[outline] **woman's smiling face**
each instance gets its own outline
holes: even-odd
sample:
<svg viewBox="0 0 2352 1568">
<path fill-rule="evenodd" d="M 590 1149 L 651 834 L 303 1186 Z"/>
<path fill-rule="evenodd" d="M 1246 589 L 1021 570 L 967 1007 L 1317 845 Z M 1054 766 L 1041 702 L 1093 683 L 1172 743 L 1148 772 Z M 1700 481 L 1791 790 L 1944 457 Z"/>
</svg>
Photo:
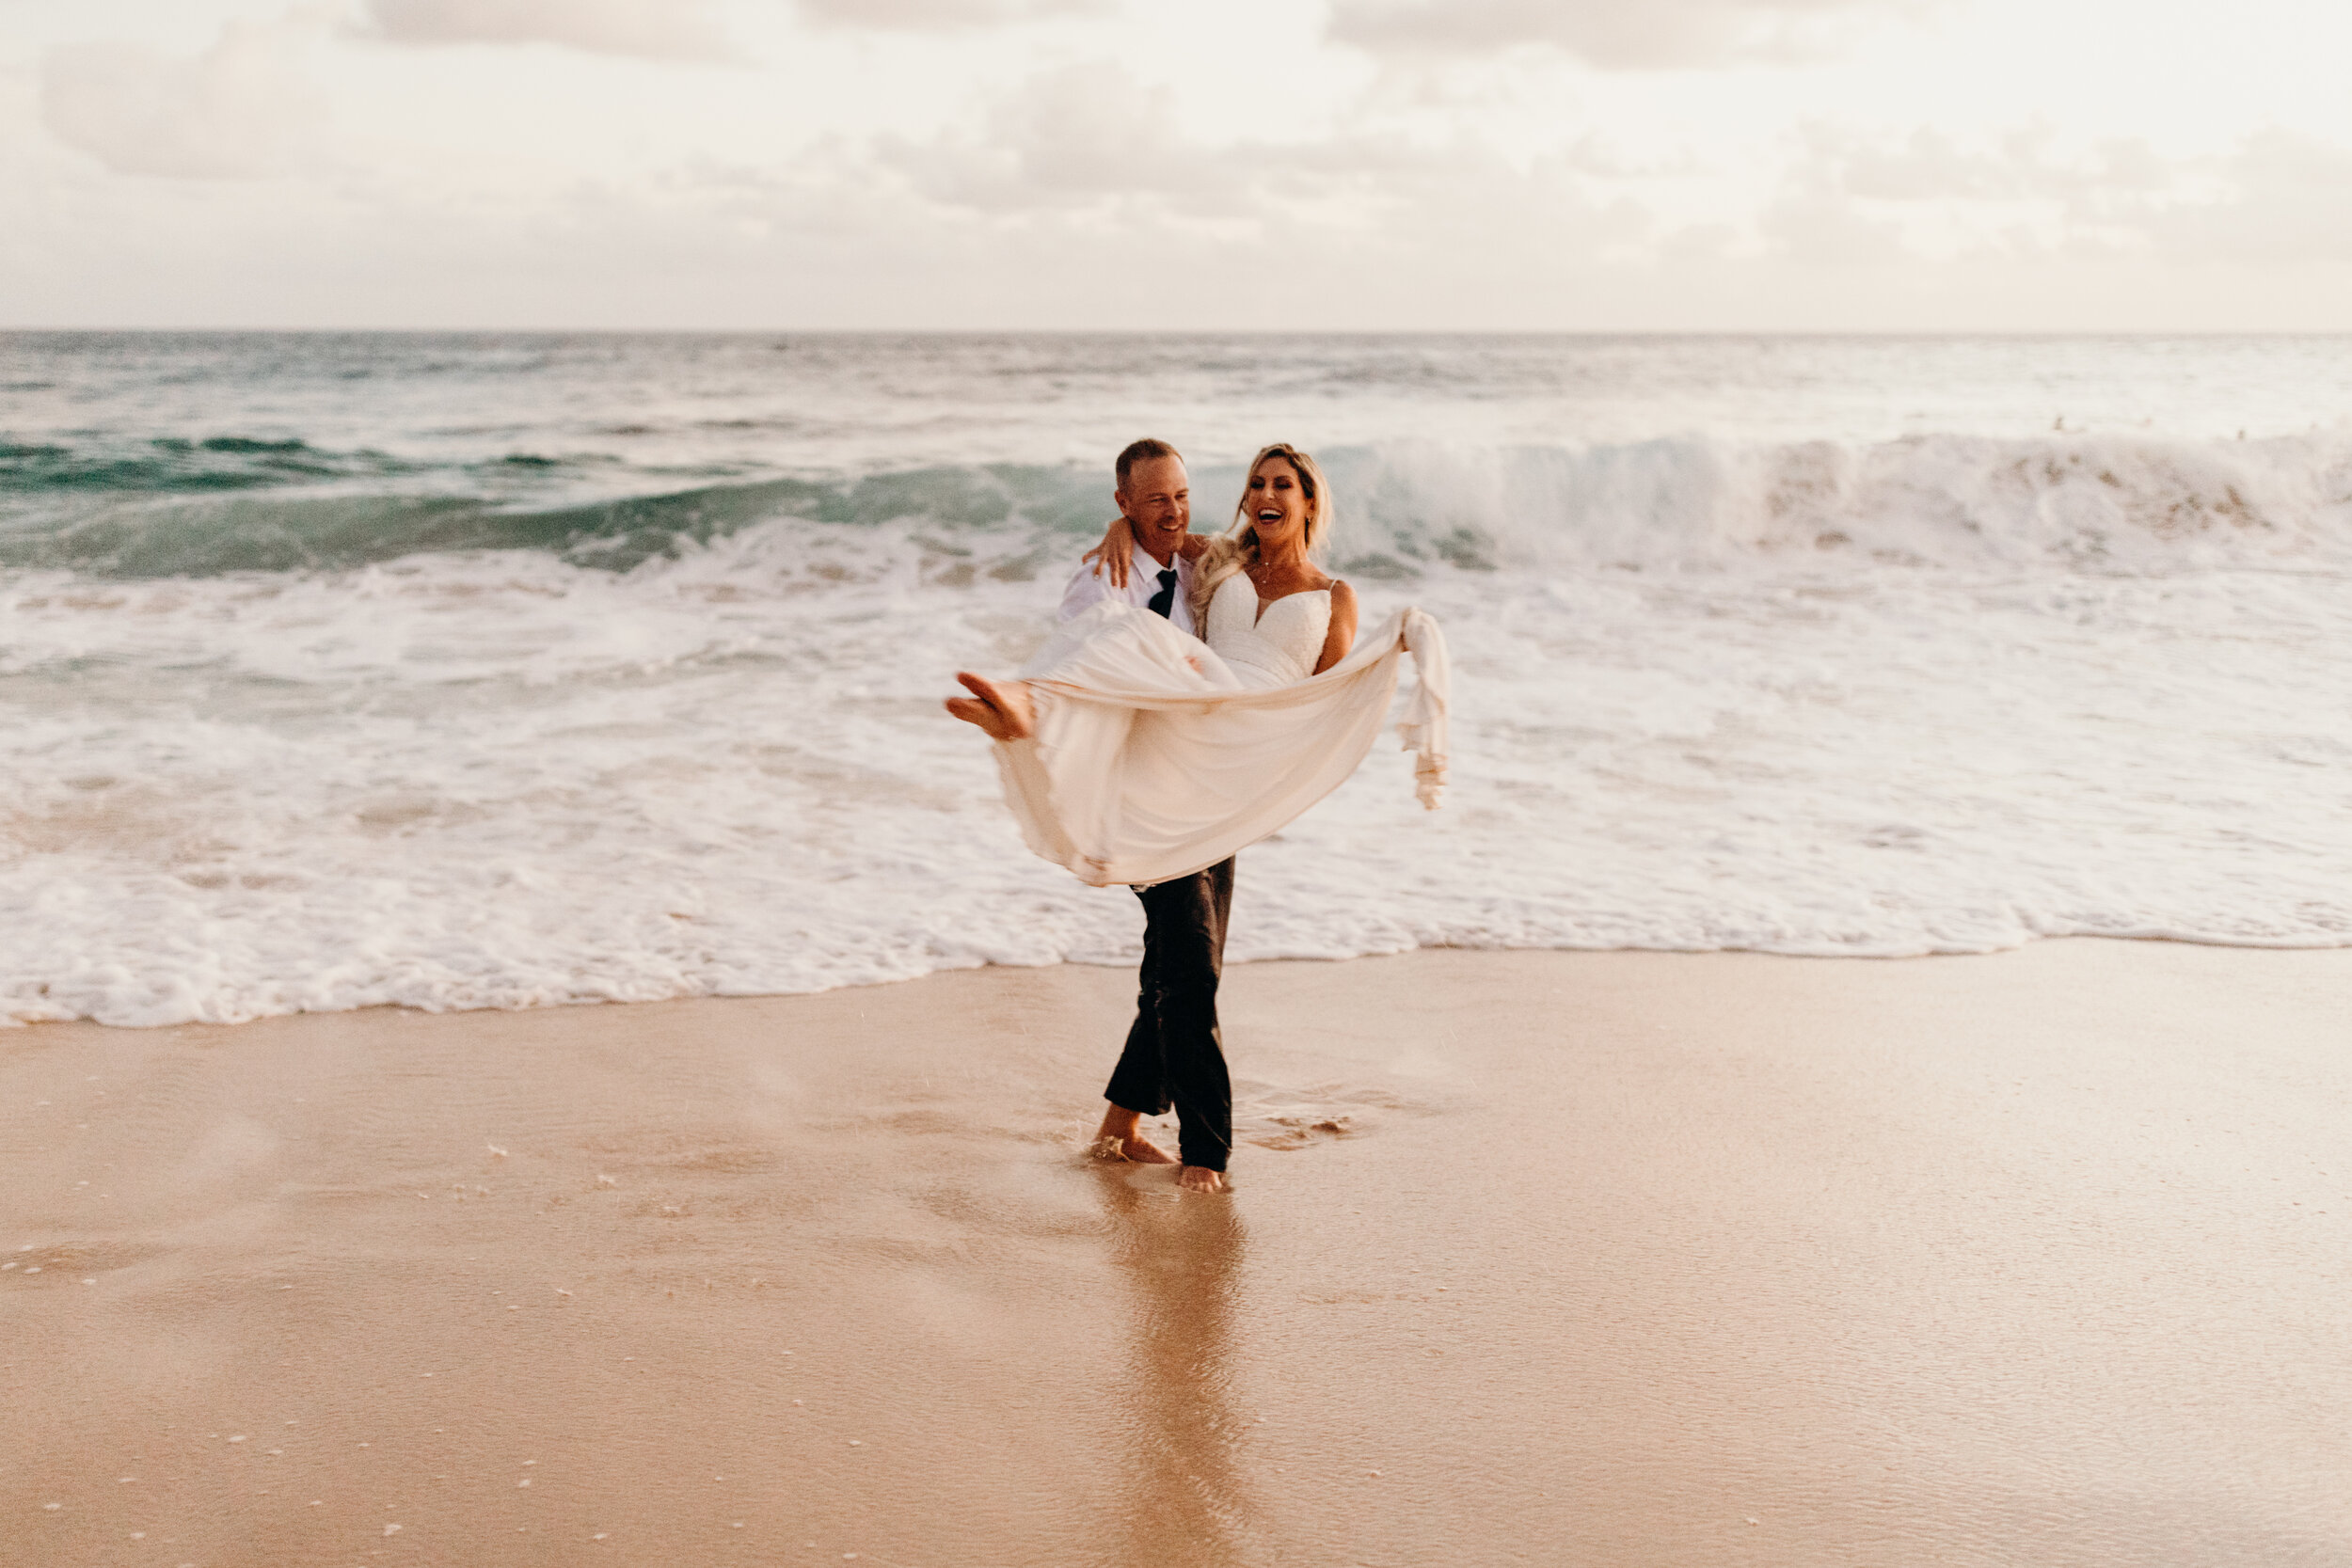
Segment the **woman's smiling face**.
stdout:
<svg viewBox="0 0 2352 1568">
<path fill-rule="evenodd" d="M 1305 493 L 1297 472 L 1288 459 L 1277 453 L 1263 459 L 1249 476 L 1244 499 L 1243 513 L 1256 531 L 1262 551 L 1289 541 L 1303 533 L 1311 505 Z"/>
</svg>

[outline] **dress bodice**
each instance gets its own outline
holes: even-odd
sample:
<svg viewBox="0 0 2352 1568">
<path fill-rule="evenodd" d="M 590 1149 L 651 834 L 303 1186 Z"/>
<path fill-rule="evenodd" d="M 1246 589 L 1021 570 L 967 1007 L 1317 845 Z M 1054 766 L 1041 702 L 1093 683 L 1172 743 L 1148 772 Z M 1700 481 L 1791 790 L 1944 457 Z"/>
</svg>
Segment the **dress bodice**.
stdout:
<svg viewBox="0 0 2352 1568">
<path fill-rule="evenodd" d="M 1219 584 L 1208 608 L 1204 641 L 1246 684 L 1282 685 L 1308 679 L 1313 673 L 1328 634 L 1332 595 L 1328 588 L 1286 595 L 1262 606 L 1253 583 L 1238 571 Z"/>
</svg>

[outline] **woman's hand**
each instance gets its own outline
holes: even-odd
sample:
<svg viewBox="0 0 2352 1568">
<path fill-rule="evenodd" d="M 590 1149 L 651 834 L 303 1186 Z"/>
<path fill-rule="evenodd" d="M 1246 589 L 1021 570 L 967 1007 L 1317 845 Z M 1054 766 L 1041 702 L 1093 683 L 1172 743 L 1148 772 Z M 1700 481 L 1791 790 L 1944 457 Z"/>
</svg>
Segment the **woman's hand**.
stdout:
<svg viewBox="0 0 2352 1568">
<path fill-rule="evenodd" d="M 1094 562 L 1095 576 L 1107 575 L 1112 588 L 1123 591 L 1128 583 L 1134 536 L 1127 518 L 1122 515 L 1110 524 L 1101 544 L 1085 553 L 1081 560 Z"/>
</svg>

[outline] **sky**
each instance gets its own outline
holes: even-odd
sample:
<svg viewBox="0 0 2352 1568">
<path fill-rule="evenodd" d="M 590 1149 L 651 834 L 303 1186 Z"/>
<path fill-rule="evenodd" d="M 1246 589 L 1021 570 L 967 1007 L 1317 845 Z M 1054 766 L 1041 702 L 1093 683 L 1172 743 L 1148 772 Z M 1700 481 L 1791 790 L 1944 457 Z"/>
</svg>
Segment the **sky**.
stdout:
<svg viewBox="0 0 2352 1568">
<path fill-rule="evenodd" d="M 2352 331 L 2352 7 L 2302 1 L 2074 0 L 0 0 L 0 325 L 460 328 L 1799 331 Z"/>
</svg>

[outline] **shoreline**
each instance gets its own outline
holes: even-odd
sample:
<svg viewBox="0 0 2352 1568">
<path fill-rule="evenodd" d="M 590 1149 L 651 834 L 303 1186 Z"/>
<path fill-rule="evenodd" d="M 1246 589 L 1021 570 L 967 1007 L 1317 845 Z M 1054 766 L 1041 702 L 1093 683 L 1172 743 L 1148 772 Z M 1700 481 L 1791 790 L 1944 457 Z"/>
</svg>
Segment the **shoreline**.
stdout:
<svg viewBox="0 0 2352 1568">
<path fill-rule="evenodd" d="M 847 981 L 818 990 L 638 997 L 581 997 L 509 1006 L 494 1004 L 437 1008 L 402 1002 L 372 1003 L 357 1006 L 262 1013 L 232 1021 L 186 1020 L 154 1023 L 112 1023 L 91 1017 L 24 1019 L 0 1017 L 0 1042 L 21 1030 L 92 1030 L 135 1034 L 195 1029 L 232 1030 L 300 1020 L 347 1018 L 391 1014 L 440 1019 L 739 1003 L 785 1003 L 919 985 L 947 977 L 997 972 L 1041 973 L 1071 968 L 1132 974 L 1141 956 L 1138 952 L 1101 958 L 1070 956 L 1037 964 L 988 961 L 886 978 Z M 2169 934 L 2125 935 L 2100 932 L 2035 937 L 2011 946 L 1897 953 L 1850 952 L 1788 952 L 1749 947 L 1494 947 L 1441 944 L 1335 955 L 1285 955 L 1225 960 L 1227 979 L 1251 969 L 1295 965 L 1320 966 L 1384 962 L 1430 955 L 1675 958 L 1755 959 L 1808 964 L 1891 965 L 2007 958 L 2053 944 L 2106 944 L 2170 946 L 2201 951 L 2265 953 L 2352 953 L 2352 938 L 2329 942 L 2286 939 L 2222 941 Z"/>
<path fill-rule="evenodd" d="M 1177 1197 L 1168 1168 L 1101 1166 L 1080 1153 L 1132 1003 L 1132 972 L 1090 965 L 976 969 L 815 994 L 437 1014 L 392 1008 L 131 1030 L 76 1022 L 0 1032 L 0 1166 L 10 1191 L 0 1305 L 11 1326 L 0 1497 L 29 1561 L 148 1562 L 946 1563 L 1884 1562 L 2352 1563 L 2352 1323 L 2341 1262 L 2352 1237 L 2352 1063 L 2340 1021 L 2352 951 L 2058 939 L 1936 963 L 1801 963 L 1763 954 L 1458 950 L 1233 965 L 1222 993 L 1238 1144 L 1229 1198 Z"/>
</svg>

